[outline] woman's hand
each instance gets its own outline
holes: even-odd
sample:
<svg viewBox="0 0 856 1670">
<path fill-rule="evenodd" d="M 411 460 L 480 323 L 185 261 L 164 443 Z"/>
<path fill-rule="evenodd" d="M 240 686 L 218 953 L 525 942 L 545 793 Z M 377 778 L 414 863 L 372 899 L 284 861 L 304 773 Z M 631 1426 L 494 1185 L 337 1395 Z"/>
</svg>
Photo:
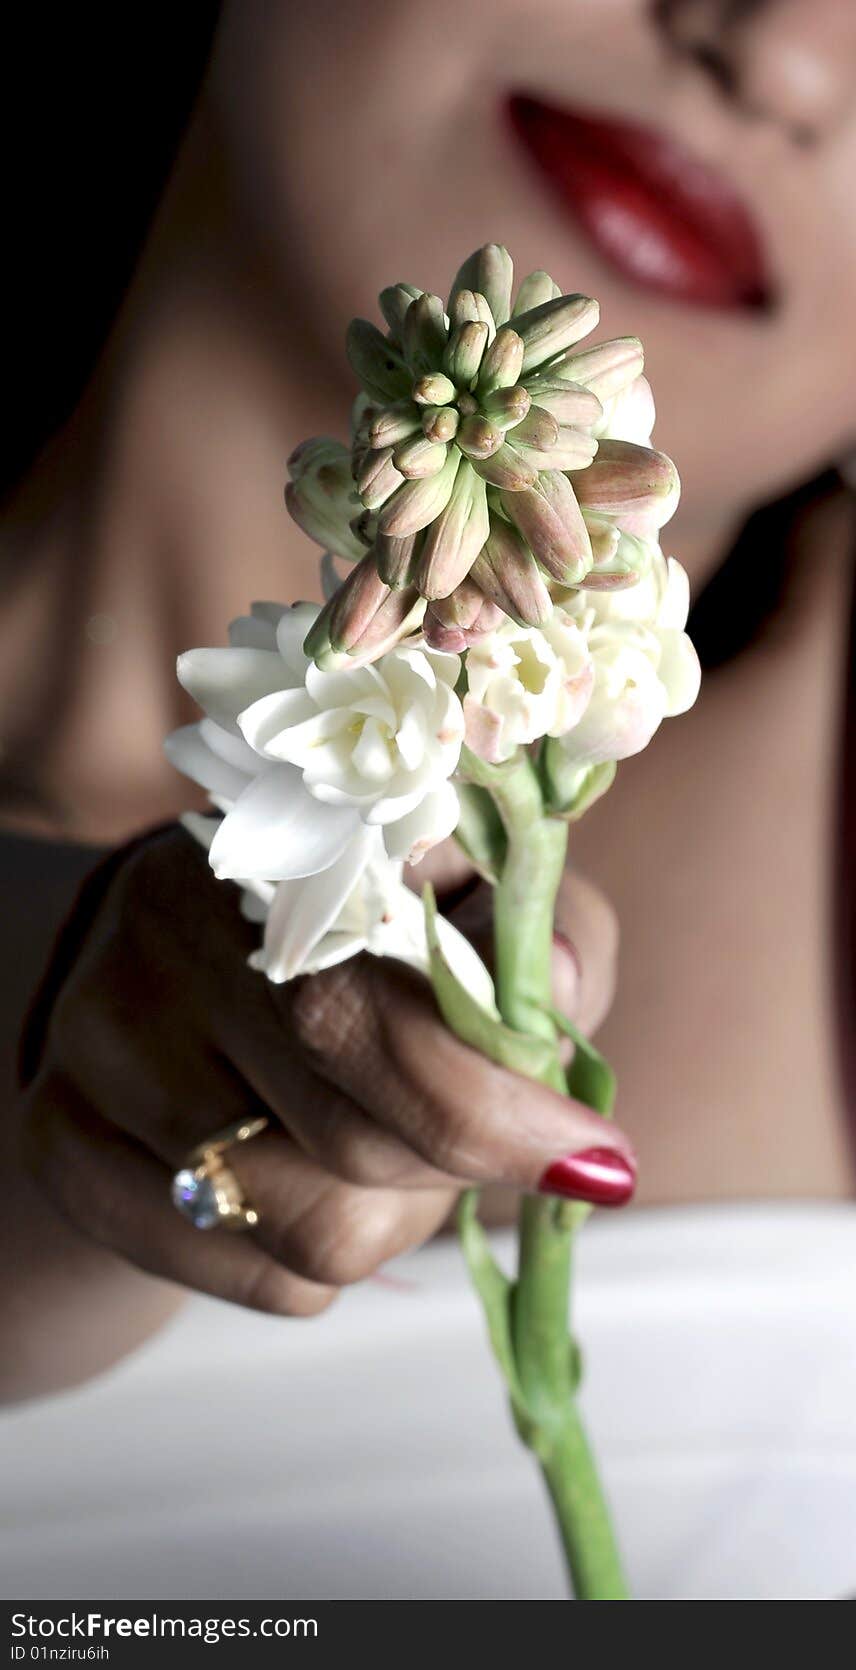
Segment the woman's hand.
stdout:
<svg viewBox="0 0 856 1670">
<path fill-rule="evenodd" d="M 622 1133 L 573 1102 L 489 1063 L 454 1037 L 440 1020 L 429 984 L 401 964 L 364 957 L 278 988 L 245 964 L 259 932 L 240 917 L 237 889 L 213 880 L 201 852 L 180 829 L 152 837 L 118 865 L 64 974 L 44 1025 L 37 1070 L 27 1090 L 23 1129 L 26 1164 L 54 1204 L 83 1234 L 162 1278 L 271 1313 L 304 1316 L 324 1310 L 340 1287 L 370 1275 L 388 1259 L 434 1234 L 463 1185 L 493 1181 L 533 1191 L 549 1171 L 554 1191 L 586 1197 L 593 1168 L 632 1181 L 628 1144 Z M 260 1216 L 257 1228 L 244 1234 L 200 1233 L 178 1214 L 170 1202 L 170 1177 L 194 1147 L 222 1127 L 258 1112 L 270 1116 L 271 1129 L 228 1153 L 228 1162 Z M 563 896 L 556 950 L 556 1000 L 591 1028 L 609 1002 L 615 938 L 611 915 L 594 891 L 569 884 Z M 566 928 L 582 953 L 581 967 L 560 936 Z M 594 1149 L 607 1152 L 603 1161 L 566 1159 Z M 572 894 L 582 909 L 573 923 Z"/>
</svg>

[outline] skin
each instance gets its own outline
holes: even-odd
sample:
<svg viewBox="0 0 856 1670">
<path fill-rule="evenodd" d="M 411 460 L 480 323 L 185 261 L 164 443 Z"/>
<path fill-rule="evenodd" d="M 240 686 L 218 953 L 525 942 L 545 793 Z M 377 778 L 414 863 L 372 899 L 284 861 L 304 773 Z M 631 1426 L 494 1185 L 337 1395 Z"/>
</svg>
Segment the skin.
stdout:
<svg viewBox="0 0 856 1670">
<path fill-rule="evenodd" d="M 699 584 L 716 569 L 747 510 L 850 451 L 854 422 L 856 224 L 850 211 L 856 148 L 856 36 L 836 0 L 760 5 L 725 33 L 719 6 L 676 8 L 730 55 L 741 97 L 726 101 L 693 57 L 671 51 L 642 0 L 548 0 L 532 30 L 518 0 L 496 0 L 487 30 L 480 5 L 321 1 L 311 8 L 251 0 L 226 6 L 208 80 L 123 313 L 76 418 L 9 507 L 3 536 L 18 583 L 0 621 L 0 689 L 8 756 L 28 762 L 30 783 L 6 822 L 30 832 L 117 843 L 195 802 L 161 758 L 161 735 L 193 715 L 173 677 L 174 655 L 191 644 L 216 643 L 250 597 L 318 596 L 316 553 L 281 509 L 283 458 L 305 434 L 341 432 L 349 391 L 340 348 L 345 322 L 397 275 L 444 290 L 463 252 L 499 236 L 522 271 L 542 265 L 601 300 L 603 334 L 640 333 L 658 401 L 657 443 L 678 458 L 685 495 L 666 542 Z M 530 1189 L 549 1160 L 592 1141 L 584 1114 L 472 1057 L 442 1030 L 426 990 L 403 973 L 363 960 L 275 995 L 243 966 L 248 930 L 183 837 L 167 837 L 115 879 L 57 1006 L 37 1080 L 8 1123 L 8 1227 L 24 1273 L 5 1321 L 10 1398 L 81 1379 L 143 1338 L 189 1285 L 287 1315 L 307 1315 L 439 1226 L 461 1181 L 475 1177 Z M 613 983 L 616 909 L 622 925 L 622 987 L 602 1039 L 626 1090 L 616 1140 L 640 1151 L 642 1201 L 849 1195 L 852 1179 L 830 1006 L 832 832 L 852 517 L 845 495 L 829 499 L 797 531 L 792 578 L 778 618 L 757 643 L 707 680 L 698 706 L 621 769 L 612 794 L 577 827 L 558 923 L 576 950 L 556 950 L 556 1000 L 591 1031 L 605 1015 Z M 578 106 L 598 87 L 600 108 L 683 135 L 737 184 L 758 221 L 781 298 L 773 315 L 716 314 L 675 305 L 623 281 L 553 209 L 500 123 L 512 39 L 515 85 Z M 168 1174 L 196 1142 L 262 1099 L 276 1123 L 234 1160 L 264 1224 L 252 1238 L 200 1237 L 167 1204 Z M 356 1022 L 344 1049 L 329 1019 L 343 1004 Z M 433 862 L 440 882 L 461 874 L 443 854 Z M 370 73 L 384 97 L 365 98 Z"/>
</svg>

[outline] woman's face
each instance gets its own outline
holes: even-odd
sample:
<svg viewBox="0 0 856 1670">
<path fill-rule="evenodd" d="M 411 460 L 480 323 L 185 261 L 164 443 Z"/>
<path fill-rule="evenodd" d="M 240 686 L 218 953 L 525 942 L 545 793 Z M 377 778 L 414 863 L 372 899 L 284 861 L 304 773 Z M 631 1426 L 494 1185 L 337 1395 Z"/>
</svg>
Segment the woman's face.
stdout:
<svg viewBox="0 0 856 1670">
<path fill-rule="evenodd" d="M 678 457 L 684 485 L 683 525 L 706 526 L 736 515 L 848 450 L 856 428 L 856 11 L 848 0 L 678 0 L 655 7 L 639 0 L 382 0 L 319 0 L 296 6 L 285 0 L 232 0 L 225 10 L 211 84 L 243 192 L 277 253 L 295 332 L 315 337 L 340 360 L 344 323 L 353 313 L 374 316 L 377 291 L 399 278 L 445 293 L 462 257 L 484 240 L 507 244 L 519 274 L 543 265 L 565 289 L 592 293 L 601 301 L 601 336 L 640 334 L 658 404 L 657 442 Z M 508 113 L 512 96 L 526 95 L 515 126 Z M 607 124 L 593 131 L 568 118 L 597 117 Z"/>
</svg>

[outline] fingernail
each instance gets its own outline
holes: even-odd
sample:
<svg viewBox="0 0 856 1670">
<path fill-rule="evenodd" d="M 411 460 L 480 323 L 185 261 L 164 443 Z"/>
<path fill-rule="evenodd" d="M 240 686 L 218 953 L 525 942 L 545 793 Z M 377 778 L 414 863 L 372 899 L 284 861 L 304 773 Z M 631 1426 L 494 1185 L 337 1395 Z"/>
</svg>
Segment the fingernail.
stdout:
<svg viewBox="0 0 856 1670">
<path fill-rule="evenodd" d="M 539 1192 L 582 1201 L 601 1206 L 622 1206 L 633 1196 L 636 1180 L 636 1169 L 631 1157 L 608 1147 L 594 1147 L 567 1155 L 551 1163 L 542 1175 L 538 1186 Z"/>
</svg>

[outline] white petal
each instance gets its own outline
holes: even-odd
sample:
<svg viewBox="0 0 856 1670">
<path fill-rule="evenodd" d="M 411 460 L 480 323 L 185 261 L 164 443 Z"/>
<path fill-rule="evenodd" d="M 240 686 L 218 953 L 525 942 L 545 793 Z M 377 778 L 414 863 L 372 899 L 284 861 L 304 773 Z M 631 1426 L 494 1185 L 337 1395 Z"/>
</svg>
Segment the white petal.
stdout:
<svg viewBox="0 0 856 1670">
<path fill-rule="evenodd" d="M 684 713 L 693 705 L 699 692 L 701 677 L 701 669 L 697 653 L 688 635 L 681 631 L 668 630 L 661 633 L 661 654 L 658 666 L 658 674 L 666 693 L 666 716 L 671 717 Z"/>
<path fill-rule="evenodd" d="M 280 656 L 275 652 L 257 649 L 235 647 L 192 650 L 178 657 L 177 672 L 179 681 L 210 717 L 228 729 L 235 731 L 238 714 L 264 695 L 288 685 L 288 675 Z"/>
<path fill-rule="evenodd" d="M 399 958 L 429 975 L 430 967 L 421 898 L 403 884 L 393 895 L 390 912 L 391 919 L 385 933 L 383 954 Z M 437 931 L 439 942 L 452 971 L 473 997 L 488 1013 L 497 1014 L 493 980 L 472 944 L 447 919 L 437 915 Z M 370 940 L 369 949 L 375 950 Z"/>
<path fill-rule="evenodd" d="M 679 562 L 672 558 L 668 558 L 668 574 L 664 594 L 660 603 L 657 615 L 657 624 L 662 627 L 680 629 L 685 627 L 689 612 L 690 602 L 690 591 L 688 575 Z"/>
<path fill-rule="evenodd" d="M 292 765 L 269 765 L 245 789 L 220 826 L 211 847 L 210 860 L 215 873 L 222 878 L 279 880 L 314 875 L 338 860 L 358 826 L 358 814 L 352 809 L 323 806 L 305 789 L 299 769 Z"/>
<path fill-rule="evenodd" d="M 315 704 L 302 688 L 276 691 L 259 699 L 238 714 L 237 719 L 238 727 L 249 745 L 259 753 L 264 753 L 272 739 L 282 731 L 314 717 L 318 713 Z"/>
<path fill-rule="evenodd" d="M 366 788 L 386 783 L 392 774 L 392 763 L 387 729 L 381 727 L 375 719 L 367 719 L 362 726 L 359 737 L 352 750 L 351 757 L 354 769 L 366 782 Z"/>
<path fill-rule="evenodd" d="M 309 660 L 303 652 L 303 642 L 321 610 L 318 605 L 309 603 L 298 603 L 283 613 L 278 622 L 276 633 L 276 640 L 279 653 L 295 684 L 303 684 Z"/>
<path fill-rule="evenodd" d="M 372 833 L 359 825 L 356 831 L 337 860 L 323 871 L 307 878 L 279 882 L 268 918 L 264 941 L 264 968 L 270 979 L 278 983 L 293 978 L 304 970 L 309 960 L 323 938 L 334 926 L 348 897 L 358 882 L 374 845 Z"/>
<path fill-rule="evenodd" d="M 166 738 L 163 745 L 166 756 L 176 769 L 192 779 L 208 792 L 232 802 L 238 799 L 253 779 L 226 761 L 210 747 L 205 739 L 200 723 L 179 728 Z"/>
<path fill-rule="evenodd" d="M 248 777 L 255 776 L 261 768 L 261 762 L 253 750 L 242 737 L 224 729 L 213 720 L 206 717 L 199 722 L 200 735 L 216 755 Z"/>
<path fill-rule="evenodd" d="M 384 841 L 389 858 L 415 863 L 430 849 L 453 832 L 459 820 L 460 810 L 457 794 L 451 782 L 444 782 L 431 793 L 422 798 L 416 808 L 397 820 L 386 824 L 384 828 Z"/>
</svg>

